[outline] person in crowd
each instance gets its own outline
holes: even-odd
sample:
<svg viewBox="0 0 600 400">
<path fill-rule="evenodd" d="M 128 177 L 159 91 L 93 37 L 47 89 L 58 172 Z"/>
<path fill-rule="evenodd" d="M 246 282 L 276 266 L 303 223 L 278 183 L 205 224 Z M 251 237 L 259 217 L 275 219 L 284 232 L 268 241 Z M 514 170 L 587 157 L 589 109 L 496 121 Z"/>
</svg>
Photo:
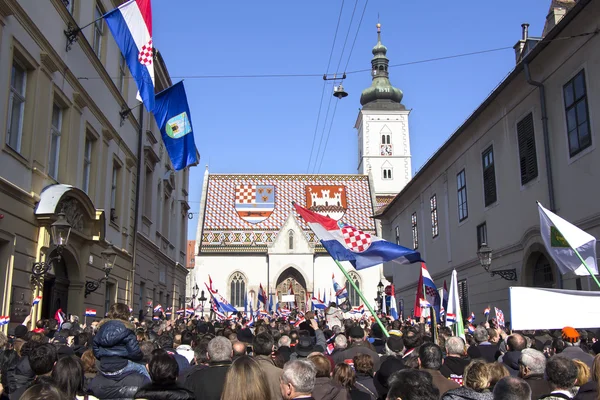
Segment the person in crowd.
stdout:
<svg viewBox="0 0 600 400">
<path fill-rule="evenodd" d="M 488 364 L 481 360 L 473 360 L 465 369 L 463 379 L 463 386 L 449 391 L 441 398 L 444 400 L 492 400 L 493 396 L 489 390 L 490 384 L 490 373 Z"/>
<path fill-rule="evenodd" d="M 591 370 L 591 379 L 586 383 L 581 385 L 577 394 L 575 397 L 575 400 L 596 400 L 599 398 L 598 393 L 600 393 L 599 386 L 600 388 L 600 355 L 595 355 Z"/>
<path fill-rule="evenodd" d="M 572 360 L 577 359 L 581 360 L 583 362 L 591 369 L 593 361 L 594 358 L 591 354 L 587 353 L 580 347 L 581 343 L 581 338 L 579 332 L 575 329 L 571 327 L 566 327 L 562 329 L 562 338 L 564 341 L 566 346 L 560 354 L 564 357 Z"/>
<path fill-rule="evenodd" d="M 326 320 L 328 325 L 332 330 L 336 326 L 342 327 L 342 321 L 344 320 L 344 316 L 341 310 L 337 306 L 335 302 L 330 302 L 329 307 L 325 310 Z"/>
<path fill-rule="evenodd" d="M 278 354 L 280 354 L 285 361 L 286 362 L 290 360 L 291 352 L 292 354 L 291 347 L 291 340 L 289 336 L 290 335 L 285 334 L 280 337 L 280 338 L 277 343 L 277 350 Z"/>
<path fill-rule="evenodd" d="M 338 383 L 346 389 L 350 396 L 350 400 L 376 400 L 376 391 L 368 389 L 367 387 L 361 384 L 357 384 L 355 371 L 348 364 L 340 363 L 335 366 L 332 378 L 334 381 Z"/>
<path fill-rule="evenodd" d="M 342 385 L 331 379 L 331 364 L 325 356 L 321 354 L 313 354 L 308 357 L 308 361 L 312 362 L 315 367 L 316 372 L 316 376 L 314 388 L 312 392 L 313 397 L 317 400 L 348 400 L 348 392 Z"/>
<path fill-rule="evenodd" d="M 460 385 L 457 383 L 444 377 L 439 371 L 443 363 L 443 355 L 440 347 L 433 343 L 425 343 L 420 346 L 418 359 L 419 363 L 419 368 L 431 375 L 433 384 L 438 390 L 441 398 L 447 391 L 458 388 Z"/>
<path fill-rule="evenodd" d="M 385 354 L 381 357 L 381 363 L 385 362 L 388 357 L 394 357 L 398 359 L 402 358 L 404 347 L 403 341 L 401 337 L 390 333 L 390 336 L 385 343 Z"/>
<path fill-rule="evenodd" d="M 379 398 L 384 400 L 389 390 L 389 384 L 388 382 L 390 378 L 394 373 L 403 369 L 408 368 L 405 364 L 405 359 L 401 359 L 393 357 L 388 357 L 381 365 L 380 369 L 376 372 L 373 379 L 373 383 L 375 387 Z M 418 362 L 416 366 L 418 369 Z M 414 358 L 418 361 L 416 357 Z"/>
<path fill-rule="evenodd" d="M 30 339 L 22 345 L 20 352 L 20 359 L 12 366 L 8 368 L 7 375 L 7 381 L 8 385 L 6 390 L 11 400 L 15 400 L 14 392 L 19 388 L 27 387 L 32 383 L 35 377 L 35 373 L 31 370 L 29 355 L 34 349 L 41 344 L 37 341 Z"/>
<path fill-rule="evenodd" d="M 490 382 L 489 391 L 493 391 L 494 386 L 503 378 L 510 375 L 509 371 L 503 363 L 496 362 L 488 364 L 489 373 L 490 377 Z"/>
<path fill-rule="evenodd" d="M 192 346 L 193 342 L 193 334 L 188 330 L 184 330 L 180 336 L 180 344 L 176 347 L 176 352 L 186 358 L 189 364 L 191 364 L 194 358 L 194 351 Z"/>
<path fill-rule="evenodd" d="M 190 363 L 187 358 L 180 354 L 175 351 L 174 346 L 174 341 L 173 337 L 168 334 L 163 334 L 158 337 L 157 342 L 158 346 L 172 355 L 177 362 L 180 372 L 183 373 L 190 368 Z"/>
<path fill-rule="evenodd" d="M 70 356 L 68 357 L 64 357 L 58 360 L 51 374 L 53 380 L 55 384 L 66 396 L 70 400 L 97 400 L 97 398 L 86 394 L 84 390 L 84 370 L 82 361 L 75 356 Z"/>
<path fill-rule="evenodd" d="M 567 346 L 566 341 L 561 338 L 563 337 L 559 338 L 555 338 L 552 342 L 551 346 L 551 350 L 549 354 L 549 356 L 551 356 L 562 353 Z"/>
<path fill-rule="evenodd" d="M 34 385 L 30 387 L 25 391 L 21 397 L 21 400 L 69 400 L 60 390 L 53 385 L 49 383 L 40 383 Z"/>
<path fill-rule="evenodd" d="M 162 349 L 154 351 L 153 356 L 148 365 L 148 369 L 151 379 L 151 383 L 145 385 L 136 392 L 134 397 L 135 399 L 156 400 L 195 400 L 194 393 L 182 387 L 177 384 L 177 378 L 179 374 L 179 367 L 178 363 L 173 355 Z"/>
<path fill-rule="evenodd" d="M 35 376 L 34 380 L 28 385 L 24 385 L 16 389 L 10 397 L 13 400 L 19 400 L 25 391 L 31 386 L 41 383 L 54 383 L 50 375 L 51 375 L 54 366 L 58 359 L 56 347 L 51 344 L 43 344 L 34 348 L 29 355 L 29 364 Z"/>
<path fill-rule="evenodd" d="M 385 398 L 388 400 L 437 400 L 439 397 L 439 392 L 433 383 L 431 375 L 423 371 L 411 369 L 406 369 L 395 373 L 390 377 L 389 382 L 390 388 Z"/>
<path fill-rule="evenodd" d="M 445 343 L 446 353 L 446 357 L 442 366 L 440 369 L 440 373 L 445 377 L 456 382 L 460 385 L 462 385 L 464 372 L 465 368 L 470 364 L 471 360 L 466 354 L 465 343 L 461 337 L 453 336 L 446 339 Z"/>
<path fill-rule="evenodd" d="M 360 353 L 353 357 L 353 365 L 356 372 L 356 377 L 357 387 L 360 390 L 370 394 L 372 393 L 376 393 L 376 389 L 373 382 L 374 371 L 373 370 L 374 365 L 372 359 L 369 355 Z"/>
<path fill-rule="evenodd" d="M 496 353 L 498 350 L 498 345 L 490 342 L 490 337 L 487 329 L 482 326 L 478 326 L 473 334 L 473 338 L 474 338 L 477 344 L 474 346 L 470 346 L 467 351 L 467 355 L 472 359 L 482 359 L 489 363 L 496 361 Z"/>
<path fill-rule="evenodd" d="M 232 342 L 233 360 L 237 359 L 238 358 L 247 354 L 247 347 L 246 343 L 236 340 Z"/>
<path fill-rule="evenodd" d="M 493 400 L 536 400 L 532 395 L 531 387 L 522 379 L 510 376 L 502 379 L 495 385 L 493 393 Z"/>
<path fill-rule="evenodd" d="M 489 338 L 488 341 L 494 345 L 499 345 L 500 337 L 497 330 L 492 328 L 487 328 Z"/>
<path fill-rule="evenodd" d="M 209 341 L 207 352 L 208 353 L 209 365 L 205 368 L 200 369 L 189 375 L 183 385 L 189 390 L 193 392 L 197 400 L 219 400 L 222 394 L 227 372 L 231 366 L 233 354 L 232 345 L 231 341 L 222 336 L 218 336 Z"/>
<path fill-rule="evenodd" d="M 551 400 L 568 400 L 573 397 L 572 388 L 575 386 L 578 372 L 577 367 L 573 361 L 560 355 L 554 356 L 547 361 L 545 374 L 551 388 L 551 393 L 540 398 L 540 399 Z"/>
<path fill-rule="evenodd" d="M 305 360 L 294 360 L 285 364 L 280 382 L 280 389 L 283 400 L 292 400 L 296 399 L 315 400 L 315 398 L 311 395 L 314 389 L 316 378 L 316 368 L 312 362 Z"/>
<path fill-rule="evenodd" d="M 241 356 L 233 362 L 226 376 L 225 382 L 221 399 L 224 400 L 274 400 L 282 398 L 279 392 L 274 398 L 266 375 L 255 359 L 249 356 Z M 265 333 L 257 335 L 259 336 L 265 334 Z"/>
<path fill-rule="evenodd" d="M 403 343 L 405 347 L 403 358 L 406 359 L 409 357 L 417 357 L 418 351 L 414 354 L 413 354 L 417 348 L 423 344 L 423 336 L 419 328 L 412 326 L 407 329 L 405 334 L 403 337 Z"/>
<path fill-rule="evenodd" d="M 84 390 L 86 393 L 89 392 L 89 386 L 94 377 L 97 375 L 96 358 L 95 358 L 91 349 L 89 349 L 83 353 L 81 357 L 81 360 L 83 364 L 84 372 Z"/>
<path fill-rule="evenodd" d="M 333 356 L 337 353 L 343 351 L 347 348 L 348 344 L 348 342 L 347 337 L 343 334 L 337 334 L 334 339 L 334 349 L 332 353 L 331 352 L 331 356 Z"/>
<path fill-rule="evenodd" d="M 514 333 L 507 338 L 506 343 L 507 352 L 502 355 L 502 361 L 510 372 L 511 376 L 517 376 L 519 371 L 519 362 L 521 351 L 527 347 L 527 343 L 525 339 L 522 335 L 517 333 Z"/>
<path fill-rule="evenodd" d="M 378 371 L 381 363 L 379 355 L 372 347 L 369 342 L 365 340 L 365 330 L 359 326 L 354 326 L 347 332 L 351 343 L 349 347 L 345 350 L 335 354 L 333 359 L 336 364 L 340 362 L 350 362 L 356 354 L 367 354 L 372 358 L 374 366 L 373 368 L 374 372 Z"/>
<path fill-rule="evenodd" d="M 571 391 L 574 397 L 577 394 L 581 386 L 585 384 L 590 381 L 591 377 L 590 368 L 582 361 L 578 359 L 571 360 L 575 363 L 578 371 L 576 382 Z"/>
<path fill-rule="evenodd" d="M 274 347 L 274 340 L 272 335 L 266 332 L 255 335 L 252 345 L 253 345 L 254 358 L 262 371 L 265 374 L 268 385 L 271 392 L 271 398 L 276 399 L 280 398 L 280 389 L 279 385 L 282 372 L 282 369 L 276 367 L 271 357 Z"/>
<path fill-rule="evenodd" d="M 8 395 L 10 394 L 10 389 L 8 375 L 8 371 L 14 368 L 19 360 L 18 353 L 9 345 L 9 341 L 6 335 L 0 332 L 0 383 L 4 390 L 0 395 L 2 399 L 8 399 Z M 27 330 L 26 326 L 20 325 L 15 328 L 15 332 L 19 328 L 24 328 L 26 334 Z"/>
<path fill-rule="evenodd" d="M 519 361 L 519 377 L 527 382 L 531 388 L 532 394 L 532 399 L 537 399 L 550 393 L 551 389 L 548 382 L 544 379 L 544 375 L 546 366 L 546 357 L 542 352 L 532 349 L 524 349 L 521 353 Z"/>
</svg>

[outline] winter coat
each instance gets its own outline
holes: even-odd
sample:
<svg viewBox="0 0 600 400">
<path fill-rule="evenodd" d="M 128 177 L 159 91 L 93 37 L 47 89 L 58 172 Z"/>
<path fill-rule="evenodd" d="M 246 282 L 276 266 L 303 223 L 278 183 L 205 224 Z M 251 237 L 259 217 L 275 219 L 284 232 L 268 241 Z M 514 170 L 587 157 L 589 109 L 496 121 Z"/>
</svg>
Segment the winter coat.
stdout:
<svg viewBox="0 0 600 400">
<path fill-rule="evenodd" d="M 1 396 L 6 398 L 10 392 L 10 388 L 9 386 L 11 380 L 14 385 L 14 376 L 9 380 L 9 370 L 14 374 L 14 370 L 20 358 L 15 350 L 2 350 L 0 353 L 0 369 L 1 377 L 0 381 L 4 387 L 4 392 Z"/>
<path fill-rule="evenodd" d="M 352 400 L 375 400 L 376 398 L 360 390 L 355 387 L 351 388 L 350 388 L 349 392 L 350 398 Z"/>
<path fill-rule="evenodd" d="M 312 395 L 316 400 L 348 400 L 350 399 L 348 391 L 343 387 L 337 383 L 332 381 L 329 377 L 317 377 L 315 381 L 315 385 L 313 390 Z"/>
<path fill-rule="evenodd" d="M 574 398 L 574 400 L 597 400 L 598 396 L 598 383 L 592 380 L 581 386 L 577 394 Z M 532 398 L 533 400 L 533 395 Z"/>
<path fill-rule="evenodd" d="M 13 367 L 9 368 L 7 375 L 8 386 L 9 390 L 9 396 L 11 400 L 18 399 L 18 397 L 12 396 L 14 392 L 23 387 L 28 387 L 33 381 L 35 377 L 35 373 L 31 369 L 29 361 L 29 358 L 26 356 L 20 359 Z"/>
<path fill-rule="evenodd" d="M 496 361 L 496 354 L 498 350 L 498 345 L 487 342 L 486 344 L 478 344 L 475 346 L 470 346 L 467 350 L 467 355 L 472 359 L 484 359 L 487 363 L 492 363 Z"/>
<path fill-rule="evenodd" d="M 187 358 L 182 355 L 178 353 L 177 353 L 175 349 L 167 348 L 162 349 L 164 350 L 174 358 L 178 365 L 180 375 L 186 371 L 191 368 L 191 365 Z"/>
<path fill-rule="evenodd" d="M 336 354 L 333 358 L 336 364 L 342 362 L 346 362 L 346 360 L 352 360 L 355 355 L 360 354 L 365 354 L 370 355 L 372 359 L 374 364 L 373 371 L 376 372 L 379 370 L 381 362 L 380 359 L 379 354 L 370 347 L 370 343 L 362 341 L 354 342 L 345 350 Z"/>
<path fill-rule="evenodd" d="M 465 387 L 459 387 L 459 388 L 451 390 L 447 392 L 442 396 L 442 400 L 493 400 L 493 393 L 489 391 L 478 392 L 472 389 Z"/>
<path fill-rule="evenodd" d="M 130 322 L 121 320 L 111 319 L 104 319 L 99 324 L 98 330 L 93 340 L 93 353 L 98 360 L 104 357 L 122 357 L 134 361 L 142 361 L 143 355 L 139 347 L 135 333 L 135 328 Z"/>
<path fill-rule="evenodd" d="M 547 395 L 540 397 L 540 399 L 538 400 L 569 400 L 573 398 L 563 393 L 557 393 L 559 392 L 555 393 L 551 393 Z"/>
<path fill-rule="evenodd" d="M 377 396 L 377 391 L 373 380 L 373 376 L 366 374 L 356 372 L 356 379 L 355 388 L 367 394 L 371 399 L 375 399 Z"/>
<path fill-rule="evenodd" d="M 573 360 L 578 359 L 583 362 L 591 369 L 594 360 L 594 356 L 582 350 L 581 347 L 575 346 L 567 346 L 560 354 L 561 356 Z"/>
<path fill-rule="evenodd" d="M 194 394 L 190 391 L 177 385 L 158 385 L 151 383 L 140 388 L 135 395 L 134 399 L 159 400 L 195 400 Z"/>
<path fill-rule="evenodd" d="M 464 384 L 463 383 L 463 377 L 465 368 L 471 363 L 471 359 L 468 357 L 459 357 L 449 356 L 444 359 L 444 362 L 439 371 L 443 376 L 456 382 L 460 385 Z"/>
<path fill-rule="evenodd" d="M 509 351 L 503 355 L 502 359 L 502 363 L 506 366 L 512 377 L 513 376 L 518 376 L 519 372 L 519 360 L 521 355 L 521 351 Z"/>
<path fill-rule="evenodd" d="M 545 380 L 543 375 L 531 375 L 523 379 L 529 384 L 532 391 L 531 399 L 538 399 L 543 396 L 549 394 L 552 390 L 550 386 L 548 381 Z"/>
<path fill-rule="evenodd" d="M 190 345 L 181 345 L 177 347 L 176 352 L 187 359 L 188 363 L 191 363 L 195 356 L 195 355 L 194 351 Z"/>
<path fill-rule="evenodd" d="M 421 369 L 428 373 L 432 376 L 433 386 L 439 390 L 440 400 L 444 394 L 450 390 L 455 389 L 460 387 L 460 385 L 454 381 L 447 378 L 441 374 L 439 370 L 425 369 Z"/>
<path fill-rule="evenodd" d="M 281 399 L 280 379 L 282 375 L 283 370 L 277 367 L 269 356 L 258 355 L 253 358 L 257 361 L 261 370 L 263 371 L 267 378 L 267 382 L 271 392 L 272 400 Z"/>
<path fill-rule="evenodd" d="M 105 373 L 99 372 L 92 380 L 89 385 L 88 390 L 96 397 L 101 400 L 109 399 L 126 400 L 133 399 L 139 389 L 150 382 L 147 377 L 134 370 L 129 366 L 117 371 L 109 373 Z"/>
<path fill-rule="evenodd" d="M 344 319 L 343 312 L 336 307 L 329 307 L 326 311 L 326 318 L 327 324 L 330 329 L 334 329 L 332 328 L 337 325 L 337 326 L 342 327 L 342 322 Z"/>
<path fill-rule="evenodd" d="M 223 390 L 227 373 L 231 365 L 231 361 L 225 361 L 221 362 L 211 362 L 208 367 L 198 370 L 188 376 L 184 383 L 185 388 L 193 392 L 197 400 L 220 400 Z"/>
</svg>

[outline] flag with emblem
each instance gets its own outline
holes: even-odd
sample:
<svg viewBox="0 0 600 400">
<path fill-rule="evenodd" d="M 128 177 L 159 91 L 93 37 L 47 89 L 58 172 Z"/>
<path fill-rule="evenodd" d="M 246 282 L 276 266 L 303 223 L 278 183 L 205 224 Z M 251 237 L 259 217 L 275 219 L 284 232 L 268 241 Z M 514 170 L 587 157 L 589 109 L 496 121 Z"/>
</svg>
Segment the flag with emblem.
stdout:
<svg viewBox="0 0 600 400">
<path fill-rule="evenodd" d="M 154 114 L 157 124 L 160 129 L 162 138 L 172 163 L 175 170 L 180 170 L 192 165 L 196 165 L 198 161 L 198 152 L 195 143 L 191 114 L 188 103 L 183 81 L 181 81 L 156 95 L 156 102 L 154 110 Z"/>
<path fill-rule="evenodd" d="M 434 282 L 430 274 L 427 269 L 426 265 L 422 261 L 421 266 L 421 273 L 419 279 L 415 304 L 415 317 L 427 316 L 427 312 L 423 313 L 423 304 L 422 300 L 425 300 L 435 312 L 436 323 L 440 321 L 439 314 L 441 303 L 440 295 Z"/>
<path fill-rule="evenodd" d="M 234 207 L 239 217 L 252 224 L 257 224 L 269 218 L 272 214 L 275 208 L 275 185 L 270 185 L 245 184 L 236 186 L 235 193 L 235 202 Z"/>
<path fill-rule="evenodd" d="M 543 207 L 539 202 L 538 207 L 540 219 L 540 232 L 546 249 L 556 263 L 561 273 L 565 274 L 572 271 L 575 275 L 584 276 L 590 275 L 584 262 L 594 275 L 598 275 L 598 270 L 596 254 L 596 238 Z"/>
<path fill-rule="evenodd" d="M 448 306 L 446 312 L 446 320 L 445 325 L 449 327 L 455 325 L 454 331 L 455 335 L 465 339 L 464 328 L 462 313 L 460 307 L 460 298 L 458 288 L 458 283 L 457 274 L 456 270 L 453 270 L 450 286 L 448 302 Z"/>
<path fill-rule="evenodd" d="M 393 261 L 403 264 L 407 264 L 421 261 L 420 253 L 384 240 L 368 233 L 359 230 L 349 225 L 337 222 L 333 219 L 308 210 L 294 203 L 295 209 L 313 231 L 332 258 L 338 261 L 348 261 L 358 270 L 381 264 L 389 261 Z"/>
<path fill-rule="evenodd" d="M 153 65 L 154 52 L 152 36 L 152 19 L 151 0 L 130 0 L 104 15 L 107 24 L 124 58 L 139 91 L 139 98 L 144 104 L 148 112 L 153 112 L 155 103 L 154 64 Z"/>
<path fill-rule="evenodd" d="M 496 307 L 495 308 L 496 319 L 499 327 L 505 327 L 505 321 L 503 311 Z"/>
<path fill-rule="evenodd" d="M 332 274 L 332 278 L 333 286 L 335 293 L 335 295 L 337 299 L 346 298 L 348 297 L 348 292 L 345 286 L 343 287 L 337 282 L 336 282 L 334 274 Z"/>
</svg>

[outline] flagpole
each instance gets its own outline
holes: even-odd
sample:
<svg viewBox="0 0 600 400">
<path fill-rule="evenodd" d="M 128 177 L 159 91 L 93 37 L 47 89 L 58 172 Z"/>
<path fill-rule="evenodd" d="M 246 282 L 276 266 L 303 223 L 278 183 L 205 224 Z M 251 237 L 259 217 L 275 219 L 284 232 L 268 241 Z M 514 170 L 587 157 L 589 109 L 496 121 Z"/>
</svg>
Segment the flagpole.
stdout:
<svg viewBox="0 0 600 400">
<path fill-rule="evenodd" d="M 371 313 L 375 318 L 376 321 L 382 330 L 386 337 L 390 336 L 387 330 L 375 312 L 370 304 L 366 299 L 353 280 L 349 275 L 345 269 L 340 263 L 339 261 L 332 258 L 335 262 L 344 275 L 346 279 L 352 286 Z"/>
<path fill-rule="evenodd" d="M 431 305 L 430 309 L 432 325 L 431 324 L 432 332 L 432 337 L 435 344 L 438 344 L 437 325 L 436 315 L 435 308 Z"/>
</svg>

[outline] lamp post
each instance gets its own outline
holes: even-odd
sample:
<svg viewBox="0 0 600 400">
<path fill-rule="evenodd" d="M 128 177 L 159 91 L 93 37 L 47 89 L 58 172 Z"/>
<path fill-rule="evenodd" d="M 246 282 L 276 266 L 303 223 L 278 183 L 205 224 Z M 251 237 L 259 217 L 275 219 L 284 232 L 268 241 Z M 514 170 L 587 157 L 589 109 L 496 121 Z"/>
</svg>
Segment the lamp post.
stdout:
<svg viewBox="0 0 600 400">
<path fill-rule="evenodd" d="M 194 311 L 195 314 L 195 300 L 198 295 L 199 288 L 197 284 L 194 284 L 196 285 L 192 287 L 192 308 Z"/>
<path fill-rule="evenodd" d="M 85 297 L 94 292 L 100 287 L 103 281 L 107 280 L 114 266 L 118 253 L 114 249 L 113 245 L 111 243 L 107 249 L 101 252 L 102 257 L 104 266 L 103 267 L 104 277 L 99 280 L 92 280 L 86 281 L 85 286 Z"/>
<path fill-rule="evenodd" d="M 202 289 L 199 300 L 201 302 L 202 312 L 202 319 L 204 316 L 204 307 L 205 301 L 208 299 L 205 297 L 205 293 Z"/>
<path fill-rule="evenodd" d="M 383 298 L 384 289 L 384 285 L 383 284 L 380 280 L 377 286 L 377 295 L 376 299 L 379 309 L 378 311 L 381 311 L 383 306 L 381 302 Z"/>
<path fill-rule="evenodd" d="M 509 269 L 490 271 L 492 260 L 492 249 L 488 246 L 486 242 L 483 242 L 477 252 L 478 257 L 481 265 L 487 273 L 488 271 L 491 277 L 497 275 L 506 280 L 513 281 L 518 281 L 517 276 L 516 269 Z"/>
<path fill-rule="evenodd" d="M 67 246 L 71 230 L 71 226 L 68 222 L 64 213 L 59 213 L 56 220 L 50 227 L 51 244 L 55 245 L 56 256 L 52 257 L 46 261 L 37 262 L 32 265 L 32 279 L 37 279 L 42 277 L 51 269 L 53 264 L 61 261 L 63 249 Z"/>
</svg>

